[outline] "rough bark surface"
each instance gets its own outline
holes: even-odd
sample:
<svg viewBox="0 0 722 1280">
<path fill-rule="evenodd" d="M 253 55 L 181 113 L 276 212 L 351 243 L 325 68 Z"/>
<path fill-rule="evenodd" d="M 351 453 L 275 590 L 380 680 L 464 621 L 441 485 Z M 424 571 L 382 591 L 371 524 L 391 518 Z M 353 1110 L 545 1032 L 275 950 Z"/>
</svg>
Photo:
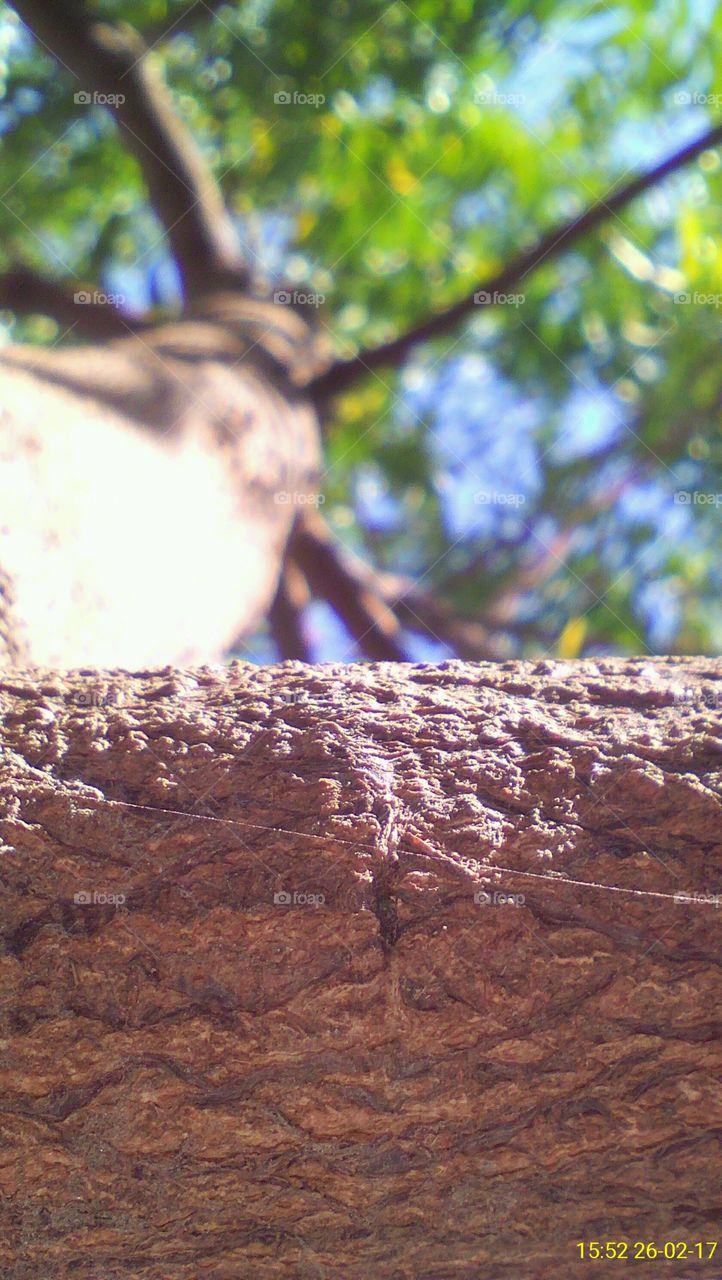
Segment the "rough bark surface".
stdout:
<svg viewBox="0 0 722 1280">
<path fill-rule="evenodd" d="M 2 885 L 2 1268 L 9 1280 L 339 1278 L 346 1280 L 545 1280 L 552 1277 L 721 1275 L 719 1259 L 631 1260 L 633 1245 L 718 1239 L 721 1046 L 719 1042 L 722 789 L 722 663 L 703 659 L 435 665 L 229 667 L 153 672 L 20 673 L 3 679 Z M 629 1262 L 578 1262 L 577 1241 L 629 1241 Z"/>
<path fill-rule="evenodd" d="M 0 353 L 0 559 L 5 585 L 0 594 L 0 661 L 16 666 L 19 652 L 27 665 L 68 666 L 214 662 L 259 624 L 274 598 L 285 545 L 299 503 L 315 495 L 320 459 L 319 425 L 300 384 L 314 368 L 314 338 L 302 318 L 283 305 L 231 296 L 217 299 L 200 316 L 107 344 L 54 351 L 15 346 Z"/>
</svg>

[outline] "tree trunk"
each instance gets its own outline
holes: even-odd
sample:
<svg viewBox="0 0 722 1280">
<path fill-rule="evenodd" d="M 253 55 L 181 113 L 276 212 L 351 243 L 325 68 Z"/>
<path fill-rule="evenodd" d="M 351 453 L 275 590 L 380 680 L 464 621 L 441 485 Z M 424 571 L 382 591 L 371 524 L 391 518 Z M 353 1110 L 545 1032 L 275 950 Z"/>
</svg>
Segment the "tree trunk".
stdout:
<svg viewBox="0 0 722 1280">
<path fill-rule="evenodd" d="M 320 454 L 317 418 L 299 383 L 313 370 L 313 338 L 307 324 L 288 307 L 233 296 L 217 298 L 198 317 L 109 343 L 57 351 L 16 346 L 0 354 L 0 511 L 0 562 L 5 580 L 0 591 L 0 660 L 14 666 L 20 652 L 26 665 L 135 667 L 164 662 L 189 663 L 216 660 L 260 624 L 273 599 L 294 514 L 315 497 Z"/>
<path fill-rule="evenodd" d="M 719 975 L 722 663 L 700 658 L 423 666 L 300 666 L 93 674 L 22 673 L 4 679 L 3 852 L 2 1261 L 7 1280 L 200 1280 L 330 1277 L 334 1280 L 523 1280 L 618 1275 L 626 1265 L 589 1252 L 625 1241 L 629 1273 L 641 1276 L 720 1276 L 722 1260 L 708 1257 L 718 1229 L 720 1108 Z"/>
</svg>

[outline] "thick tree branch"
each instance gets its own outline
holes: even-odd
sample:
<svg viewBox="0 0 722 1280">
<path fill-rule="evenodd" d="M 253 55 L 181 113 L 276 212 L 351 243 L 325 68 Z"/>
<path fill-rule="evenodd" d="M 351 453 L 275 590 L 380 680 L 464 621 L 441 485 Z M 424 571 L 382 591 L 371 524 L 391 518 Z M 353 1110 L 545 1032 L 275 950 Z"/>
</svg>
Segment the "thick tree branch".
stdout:
<svg viewBox="0 0 722 1280">
<path fill-rule="evenodd" d="M 51 317 L 62 327 L 94 341 L 108 338 L 123 337 L 150 327 L 150 322 L 125 315 L 110 301 L 100 301 L 96 290 L 77 287 L 73 293 L 59 282 L 45 278 L 24 267 L 19 267 L 0 275 L 0 307 L 7 308 L 19 315 L 45 315 Z"/>
<path fill-rule="evenodd" d="M 314 658 L 307 640 L 303 623 L 303 610 L 308 602 L 309 594 L 304 577 L 288 557 L 280 578 L 276 595 L 269 614 L 269 621 L 273 639 L 281 659 L 286 660 L 291 659 L 311 663 Z"/>
<path fill-rule="evenodd" d="M 339 393 L 365 374 L 383 366 L 398 366 L 416 344 L 453 332 L 459 323 L 478 307 L 494 305 L 495 296 L 513 290 L 536 268 L 565 251 L 573 244 L 599 226 L 640 195 L 708 149 L 722 143 L 722 125 L 718 125 L 669 157 L 660 164 L 640 175 L 625 185 L 589 205 L 582 213 L 549 231 L 531 248 L 520 253 L 489 280 L 478 285 L 473 292 L 449 308 L 425 320 L 401 336 L 344 361 L 337 362 L 310 385 L 315 395 L 319 399 Z M 480 292 L 489 296 L 483 301 L 474 300 Z"/>
<path fill-rule="evenodd" d="M 241 286 L 248 281 L 237 236 L 218 187 L 199 149 L 179 118 L 168 91 L 148 55 L 147 47 L 139 35 L 127 25 L 112 26 L 92 21 L 80 0 L 14 0 L 14 8 L 43 46 L 76 78 L 77 87 L 81 92 L 101 95 L 123 128 L 124 140 L 141 166 L 151 202 L 166 231 L 188 297 L 196 296 L 221 282 Z"/>
<path fill-rule="evenodd" d="M 292 540 L 292 555 L 305 575 L 314 594 L 326 600 L 346 625 L 367 657 L 376 660 L 409 660 L 397 639 L 402 628 L 429 637 L 448 647 L 458 657 L 472 662 L 484 659 L 498 661 L 512 656 L 504 634 L 515 627 L 491 628 L 478 620 L 462 617 L 448 604 L 417 588 L 411 579 L 401 575 L 373 570 L 357 557 L 340 549 L 320 516 L 305 514 Z M 393 652 L 397 657 L 384 659 Z M 288 657 L 300 656 L 289 651 Z"/>
<path fill-rule="evenodd" d="M 365 656 L 376 661 L 409 661 L 400 641 L 400 625 L 393 612 L 374 588 L 364 566 L 343 557 L 325 523 L 317 513 L 306 513 L 298 524 L 291 543 L 291 553 L 314 594 L 328 603 L 343 622 Z"/>
<path fill-rule="evenodd" d="M 682 1268 L 668 1266 L 655 1244 L 634 1268 L 580 1259 L 579 1240 L 636 1241 L 715 1241 L 719 1235 L 720 1040 L 720 659 L 603 659 L 465 665 L 333 664 L 300 669 L 239 663 L 227 667 L 7 672 L 0 685 L 0 912 L 3 1159 L 0 1234 L 6 1280 L 337 1280 L 574 1280 L 720 1278 L 711 1243 Z"/>
</svg>

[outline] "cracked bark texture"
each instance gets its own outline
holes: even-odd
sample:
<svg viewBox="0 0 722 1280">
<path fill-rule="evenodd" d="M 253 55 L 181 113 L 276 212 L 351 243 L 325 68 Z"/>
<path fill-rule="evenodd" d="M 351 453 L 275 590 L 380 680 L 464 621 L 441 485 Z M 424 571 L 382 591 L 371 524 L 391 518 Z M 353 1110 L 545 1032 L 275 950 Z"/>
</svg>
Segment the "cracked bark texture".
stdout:
<svg viewBox="0 0 722 1280">
<path fill-rule="evenodd" d="M 349 1280 L 530 1280 L 619 1274 L 619 1262 L 578 1262 L 578 1240 L 703 1241 L 717 1239 L 720 1205 L 719 909 L 722 814 L 722 662 L 702 658 L 486 664 L 249 667 L 138 672 L 15 673 L 3 679 L 2 854 L 1 1254 L 3 1275 L 14 1280 L 325 1277 Z M 720 1263 L 630 1263 L 635 1276 L 720 1276 Z M 566 879 L 642 891 L 645 896 L 565 883 Z"/>
</svg>

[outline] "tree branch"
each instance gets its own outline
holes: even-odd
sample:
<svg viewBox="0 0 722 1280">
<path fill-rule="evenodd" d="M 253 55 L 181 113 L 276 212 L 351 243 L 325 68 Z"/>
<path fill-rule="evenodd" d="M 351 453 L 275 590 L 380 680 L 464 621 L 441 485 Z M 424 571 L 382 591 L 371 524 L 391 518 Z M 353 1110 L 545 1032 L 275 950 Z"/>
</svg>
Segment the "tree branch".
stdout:
<svg viewBox="0 0 722 1280">
<path fill-rule="evenodd" d="M 384 575 L 382 581 L 383 597 L 403 625 L 408 629 L 436 640 L 445 645 L 459 658 L 469 661 L 489 660 L 497 661 L 512 657 L 511 650 L 499 634 L 495 634 L 484 624 L 476 620 L 459 617 L 451 607 L 428 593 L 418 591 L 410 581 Z"/>
<path fill-rule="evenodd" d="M 5 307 L 19 315 L 39 314 L 49 316 L 61 326 L 94 341 L 125 336 L 149 328 L 152 322 L 124 315 L 112 302 L 100 302 L 93 297 L 95 290 L 78 288 L 72 293 L 59 282 L 45 278 L 24 267 L 19 267 L 0 275 L 0 307 Z"/>
<path fill-rule="evenodd" d="M 269 614 L 269 621 L 273 639 L 281 659 L 293 659 L 308 663 L 313 662 L 313 655 L 307 640 L 303 624 L 303 610 L 308 602 L 309 595 L 305 580 L 291 559 L 287 557 L 279 582 L 277 592 Z"/>
<path fill-rule="evenodd" d="M 342 621 L 366 657 L 378 661 L 405 662 L 409 659 L 400 642 L 400 625 L 393 612 L 373 587 L 370 575 L 363 564 L 342 556 L 324 521 L 318 514 L 307 512 L 298 523 L 291 542 L 291 555 L 306 579 L 314 595 L 326 601 Z"/>
<path fill-rule="evenodd" d="M 465 660 L 503 660 L 513 656 L 504 634 L 515 626 L 492 628 L 479 621 L 459 616 L 451 606 L 416 587 L 412 580 L 404 576 L 370 569 L 361 559 L 346 551 L 342 553 L 323 520 L 315 514 L 305 513 L 295 532 L 290 553 L 305 575 L 314 594 L 326 600 L 345 624 L 367 657 L 376 660 L 409 661 L 398 639 L 402 628 L 432 638 L 445 645 L 457 656 Z"/>
<path fill-rule="evenodd" d="M 338 394 L 363 375 L 385 365 L 398 366 L 415 345 L 454 331 L 458 324 L 477 307 L 494 305 L 496 295 L 509 292 L 541 264 L 556 257 L 646 191 L 708 149 L 722 143 L 722 124 L 711 129 L 652 169 L 640 175 L 627 184 L 589 205 L 585 211 L 548 232 L 531 248 L 517 255 L 491 279 L 477 286 L 473 292 L 444 311 L 428 318 L 403 335 L 344 361 L 338 361 L 310 384 L 316 399 Z M 474 301 L 477 293 L 485 293 L 489 297 L 481 302 Z"/>
<path fill-rule="evenodd" d="M 194 297 L 221 283 L 243 287 L 249 276 L 241 255 L 238 238 L 219 189 L 199 149 L 178 116 L 170 94 L 151 61 L 144 40 L 130 26 L 93 22 L 79 0 L 13 0 L 15 10 L 43 46 L 78 80 L 80 90 L 106 96 L 107 104 L 124 130 L 125 140 L 141 166 L 152 204 L 165 229 L 188 297 Z"/>
</svg>

